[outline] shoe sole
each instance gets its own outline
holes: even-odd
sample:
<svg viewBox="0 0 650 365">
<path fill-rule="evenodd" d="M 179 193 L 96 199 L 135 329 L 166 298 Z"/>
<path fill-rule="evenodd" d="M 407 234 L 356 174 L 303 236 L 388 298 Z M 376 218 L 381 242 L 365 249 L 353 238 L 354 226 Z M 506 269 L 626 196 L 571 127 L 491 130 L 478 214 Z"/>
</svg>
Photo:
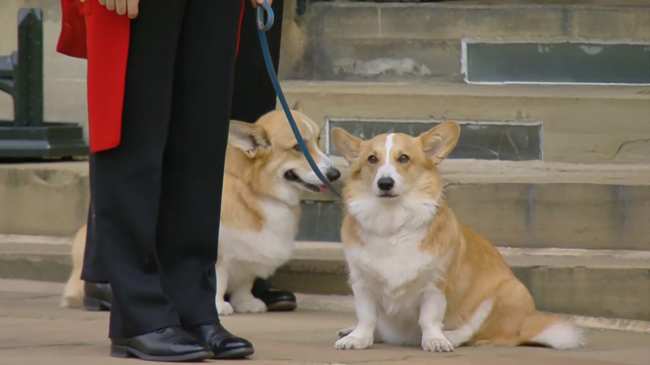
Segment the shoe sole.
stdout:
<svg viewBox="0 0 650 365">
<path fill-rule="evenodd" d="M 84 308 L 88 311 L 94 311 L 92 312 L 101 311 L 110 311 L 111 307 L 111 303 L 107 301 L 101 300 L 94 298 L 84 298 L 83 301 Z"/>
<path fill-rule="evenodd" d="M 295 310 L 297 306 L 295 302 L 291 301 L 281 301 L 267 305 L 267 310 L 270 311 L 274 312 L 285 311 L 291 311 Z"/>
<path fill-rule="evenodd" d="M 245 358 L 250 356 L 254 354 L 254 349 L 250 348 L 238 348 L 240 349 L 235 349 L 223 352 L 219 354 L 215 354 L 212 358 L 221 360 L 228 359 L 240 359 Z"/>
<path fill-rule="evenodd" d="M 111 345 L 111 356 L 118 358 L 137 358 L 149 361 L 172 362 L 182 362 L 208 359 L 212 357 L 212 353 L 205 351 L 200 351 L 181 355 L 167 356 L 160 356 L 150 355 L 127 346 Z"/>
</svg>

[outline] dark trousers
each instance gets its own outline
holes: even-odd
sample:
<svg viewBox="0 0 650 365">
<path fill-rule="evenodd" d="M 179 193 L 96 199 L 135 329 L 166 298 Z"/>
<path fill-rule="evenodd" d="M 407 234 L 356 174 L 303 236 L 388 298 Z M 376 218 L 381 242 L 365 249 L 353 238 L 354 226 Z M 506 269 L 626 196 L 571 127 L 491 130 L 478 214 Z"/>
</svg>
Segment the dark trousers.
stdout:
<svg viewBox="0 0 650 365">
<path fill-rule="evenodd" d="M 140 3 L 140 16 L 132 23 L 126 85 L 121 146 L 94 155 L 91 176 L 92 193 L 91 233 L 101 265 L 113 290 L 109 337 L 129 337 L 174 325 L 190 326 L 218 321 L 218 317 L 214 303 L 216 280 L 214 267 L 217 253 L 222 177 L 232 90 L 236 33 L 241 1 L 187 0 L 145 0 Z"/>
<path fill-rule="evenodd" d="M 276 96 L 266 72 L 256 33 L 255 12 L 247 1 L 246 4 L 247 8 L 243 19 L 239 52 L 236 62 L 232 99 L 231 118 L 247 122 L 253 122 L 268 111 L 275 109 L 276 101 Z M 100 283 L 108 282 L 107 272 L 98 253 L 94 238 L 95 234 L 94 223 L 95 217 L 91 204 L 88 215 L 88 232 L 82 276 L 85 281 Z M 271 54 L 276 70 L 278 70 L 281 39 L 283 0 L 274 0 L 273 5 L 275 12 L 275 25 L 267 33 Z M 261 292 L 269 288 L 268 282 L 261 280 L 256 280 L 253 292 Z M 93 199 L 93 185 L 94 157 L 89 158 L 90 170 L 91 202 Z"/>
<path fill-rule="evenodd" d="M 231 118 L 238 120 L 252 123 L 265 113 L 275 109 L 276 105 L 276 95 L 265 68 L 256 30 L 255 12 L 247 1 L 246 3 L 247 8 L 243 20 L 239 52 L 236 62 Z M 283 11 L 283 0 L 274 0 L 272 5 L 275 15 L 275 24 L 267 33 L 271 55 L 276 70 L 278 69 L 281 44 L 281 35 Z"/>
</svg>

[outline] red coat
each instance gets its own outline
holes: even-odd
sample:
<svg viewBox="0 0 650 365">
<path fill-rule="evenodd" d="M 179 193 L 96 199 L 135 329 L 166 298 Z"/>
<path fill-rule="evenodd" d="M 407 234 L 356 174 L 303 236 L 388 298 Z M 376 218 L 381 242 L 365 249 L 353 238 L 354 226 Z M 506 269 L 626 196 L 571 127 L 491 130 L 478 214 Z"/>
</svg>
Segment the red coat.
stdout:
<svg viewBox="0 0 650 365">
<path fill-rule="evenodd" d="M 87 0 L 83 3 L 78 0 L 61 0 L 62 18 L 62 28 L 56 50 L 70 56 L 88 59 L 87 80 L 87 93 L 90 147 L 92 153 L 117 147 L 120 143 L 125 82 L 130 35 L 130 20 L 125 16 L 121 16 L 107 10 L 95 0 Z M 240 14 L 240 31 L 244 8 L 244 1 L 242 1 L 242 10 Z"/>
</svg>

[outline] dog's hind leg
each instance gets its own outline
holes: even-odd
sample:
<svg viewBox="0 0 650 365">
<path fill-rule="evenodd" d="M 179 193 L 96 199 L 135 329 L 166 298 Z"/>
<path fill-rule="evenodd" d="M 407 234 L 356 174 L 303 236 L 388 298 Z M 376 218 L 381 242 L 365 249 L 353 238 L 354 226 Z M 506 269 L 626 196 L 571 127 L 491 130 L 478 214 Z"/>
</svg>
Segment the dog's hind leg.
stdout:
<svg viewBox="0 0 650 365">
<path fill-rule="evenodd" d="M 88 227 L 84 226 L 79 229 L 74 238 L 71 246 L 72 266 L 72 270 L 64 289 L 60 304 L 63 307 L 73 308 L 82 306 L 84 295 L 84 282 L 81 278 L 81 274 L 83 265 L 83 258 L 85 249 L 87 228 Z"/>
<path fill-rule="evenodd" d="M 494 302 L 493 299 L 488 299 L 481 302 L 481 303 L 474 312 L 469 320 L 458 328 L 453 330 L 444 331 L 445 337 L 456 347 L 468 342 L 480 329 L 483 324 L 488 317 L 492 310 Z"/>
</svg>

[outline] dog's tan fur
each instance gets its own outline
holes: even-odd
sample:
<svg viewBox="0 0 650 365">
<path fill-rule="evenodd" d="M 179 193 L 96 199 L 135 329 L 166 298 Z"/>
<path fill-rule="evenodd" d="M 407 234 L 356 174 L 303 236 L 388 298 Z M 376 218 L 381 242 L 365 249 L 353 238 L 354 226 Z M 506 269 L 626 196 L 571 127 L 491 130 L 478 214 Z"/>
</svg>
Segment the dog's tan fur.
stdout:
<svg viewBox="0 0 650 365">
<path fill-rule="evenodd" d="M 364 348 L 370 346 L 376 338 L 381 341 L 405 344 L 419 343 L 427 351 L 449 351 L 462 344 L 519 345 L 533 343 L 559 348 L 577 347 L 582 340 L 579 332 L 573 325 L 537 311 L 530 293 L 514 275 L 500 254 L 490 242 L 459 222 L 444 198 L 443 185 L 437 166 L 453 149 L 458 141 L 460 130 L 456 123 L 447 122 L 417 137 L 402 134 L 380 135 L 368 141 L 362 141 L 340 129 L 333 130 L 334 145 L 351 164 L 351 171 L 344 190 L 346 210 L 342 233 L 359 322 L 355 329 L 336 343 L 338 349 Z M 374 187 L 380 174 L 391 174 L 396 180 L 394 197 L 379 197 L 381 191 Z"/>
<path fill-rule="evenodd" d="M 266 310 L 265 304 L 250 293 L 255 277 L 266 278 L 291 257 L 300 213 L 300 190 L 324 188 L 296 146 L 295 139 L 283 113 L 279 111 L 274 111 L 262 116 L 254 125 L 232 120 L 229 135 L 229 142 L 227 150 L 221 207 L 221 222 L 217 266 L 217 291 L 216 304 L 220 314 L 225 315 L 235 312 L 261 312 Z M 80 278 L 85 242 L 85 225 L 75 237 L 72 247 L 73 269 L 61 302 L 63 306 L 80 306 L 83 296 L 83 283 Z M 331 160 L 317 147 L 320 127 L 299 110 L 293 110 L 294 117 L 311 153 L 324 175 L 332 167 Z M 290 169 L 300 180 L 290 182 L 284 175 Z M 230 303 L 223 301 L 226 293 L 230 294 Z"/>
<path fill-rule="evenodd" d="M 83 263 L 87 230 L 87 226 L 85 225 L 78 230 L 73 239 L 71 247 L 72 270 L 64 288 L 60 306 L 67 307 L 81 307 L 84 295 L 84 283 L 81 279 L 81 274 Z"/>
</svg>

